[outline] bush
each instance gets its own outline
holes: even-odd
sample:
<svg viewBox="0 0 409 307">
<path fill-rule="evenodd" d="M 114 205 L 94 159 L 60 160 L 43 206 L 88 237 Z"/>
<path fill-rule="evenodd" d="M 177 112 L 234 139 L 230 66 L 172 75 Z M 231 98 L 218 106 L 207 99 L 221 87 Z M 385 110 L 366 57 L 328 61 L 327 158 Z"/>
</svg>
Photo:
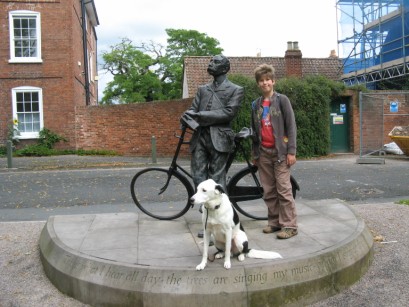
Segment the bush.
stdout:
<svg viewBox="0 0 409 307">
<path fill-rule="evenodd" d="M 43 128 L 39 133 L 39 138 L 36 144 L 28 145 L 21 149 L 15 151 L 15 156 L 49 156 L 58 154 L 58 151 L 54 150 L 53 148 L 55 144 L 61 141 L 68 141 L 63 137 L 57 134 L 46 128 Z"/>
<path fill-rule="evenodd" d="M 56 155 L 57 151 L 53 149 L 51 149 L 43 145 L 39 144 L 34 144 L 32 145 L 28 145 L 21 149 L 15 151 L 14 155 L 17 156 L 47 156 Z"/>
<path fill-rule="evenodd" d="M 53 148 L 55 144 L 61 141 L 67 142 L 66 138 L 63 137 L 57 134 L 46 128 L 43 128 L 39 133 L 38 145 L 43 146 L 49 149 L 51 149 Z"/>
<path fill-rule="evenodd" d="M 254 80 L 248 77 L 243 76 L 239 75 L 232 75 L 228 77 L 230 81 L 243 87 L 244 89 L 244 96 L 242 104 L 238 113 L 232 123 L 232 128 L 235 132 L 239 132 L 243 127 L 251 127 L 251 104 L 254 99 L 260 95 L 258 89 L 257 85 Z M 249 154 L 251 149 L 251 143 L 250 139 L 246 139 L 248 140 L 242 141 L 242 144 L 246 153 Z M 236 157 L 236 160 L 241 161 L 245 158 L 239 152 Z"/>
<path fill-rule="evenodd" d="M 0 147 L 0 156 L 6 156 L 7 154 L 7 147 L 2 145 Z"/>
<path fill-rule="evenodd" d="M 229 80 L 243 87 L 244 89 L 244 96 L 242 104 L 238 113 L 234 120 L 233 119 L 232 126 L 233 130 L 237 132 L 241 130 L 242 127 L 250 127 L 251 109 L 251 104 L 260 94 L 257 85 L 253 79 L 244 76 L 238 75 L 233 75 L 229 77 Z"/>
<path fill-rule="evenodd" d="M 102 156 L 114 156 L 119 155 L 115 151 L 107 150 L 85 150 L 81 149 L 77 150 L 62 150 L 50 149 L 43 145 L 35 144 L 26 146 L 22 149 L 15 151 L 14 156 L 41 156 L 64 155 L 75 155 L 84 156 L 88 155 L 97 156 L 97 155 Z M 1 151 L 0 154 L 1 156 Z"/>
<path fill-rule="evenodd" d="M 44 127 L 39 133 L 39 138 L 36 144 L 28 145 L 21 149 L 15 151 L 14 154 L 16 156 L 41 156 L 64 155 L 76 154 L 79 155 L 97 155 L 114 156 L 118 154 L 115 151 L 109 150 L 81 150 L 83 149 L 75 150 L 57 150 L 53 148 L 55 144 L 61 141 L 67 142 L 66 138 L 59 135 Z M 2 149 L 0 146 L 0 155 L 2 155 Z M 4 150 L 4 155 L 6 155 L 6 147 Z"/>
<path fill-rule="evenodd" d="M 109 150 L 86 150 L 80 149 L 78 150 L 74 153 L 81 156 L 92 155 L 109 156 L 114 156 L 118 155 L 115 151 Z"/>
<path fill-rule="evenodd" d="M 331 101 L 338 98 L 345 89 L 345 87 L 342 83 L 333 81 L 321 76 L 310 76 L 302 79 L 296 78 L 285 78 L 277 80 L 275 86 L 275 91 L 288 96 L 293 106 L 297 125 L 297 156 L 306 158 L 310 157 L 327 155 L 330 150 L 330 126 L 329 117 Z M 228 78 L 233 82 L 244 87 L 245 91 L 244 101 L 238 114 L 233 123 L 233 129 L 237 132 L 243 127 L 249 127 L 251 115 L 251 102 L 261 95 L 254 79 L 248 77 L 236 75 L 232 75 Z M 247 151 L 249 151 L 251 145 L 249 141 L 245 145 Z"/>
</svg>

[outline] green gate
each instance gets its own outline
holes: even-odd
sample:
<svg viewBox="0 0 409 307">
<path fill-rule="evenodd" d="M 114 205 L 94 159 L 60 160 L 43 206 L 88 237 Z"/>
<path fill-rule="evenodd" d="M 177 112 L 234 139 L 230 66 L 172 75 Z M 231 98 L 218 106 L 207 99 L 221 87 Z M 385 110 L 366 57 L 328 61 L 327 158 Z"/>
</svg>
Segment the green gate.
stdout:
<svg viewBox="0 0 409 307">
<path fill-rule="evenodd" d="M 330 153 L 343 153 L 350 152 L 350 137 L 349 118 L 350 120 L 349 112 L 350 106 L 348 97 L 341 97 L 336 100 L 331 102 L 330 125 L 330 136 L 331 142 Z"/>
</svg>

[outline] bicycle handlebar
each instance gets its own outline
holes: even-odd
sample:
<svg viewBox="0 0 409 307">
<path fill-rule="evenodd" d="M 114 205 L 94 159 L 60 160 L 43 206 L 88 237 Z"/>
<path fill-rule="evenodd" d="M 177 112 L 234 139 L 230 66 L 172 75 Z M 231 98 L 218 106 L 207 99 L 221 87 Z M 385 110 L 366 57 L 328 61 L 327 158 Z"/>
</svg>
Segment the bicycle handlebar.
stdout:
<svg viewBox="0 0 409 307">
<path fill-rule="evenodd" d="M 235 140 L 238 140 L 245 139 L 252 136 L 253 134 L 252 128 L 243 127 L 239 132 L 235 134 Z"/>
</svg>

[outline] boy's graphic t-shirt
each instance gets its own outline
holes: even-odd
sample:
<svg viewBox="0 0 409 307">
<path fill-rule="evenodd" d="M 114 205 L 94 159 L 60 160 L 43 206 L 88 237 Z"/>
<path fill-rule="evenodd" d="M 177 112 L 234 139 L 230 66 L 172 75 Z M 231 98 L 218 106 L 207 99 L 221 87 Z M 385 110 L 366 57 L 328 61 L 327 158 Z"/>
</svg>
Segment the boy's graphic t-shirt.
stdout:
<svg viewBox="0 0 409 307">
<path fill-rule="evenodd" d="M 268 100 L 264 100 L 262 106 L 263 104 L 263 112 L 261 122 L 262 129 L 261 127 L 262 146 L 265 147 L 270 148 L 274 147 L 275 139 L 274 141 L 273 129 L 271 121 L 271 116 L 269 111 L 270 109 L 270 101 Z"/>
</svg>

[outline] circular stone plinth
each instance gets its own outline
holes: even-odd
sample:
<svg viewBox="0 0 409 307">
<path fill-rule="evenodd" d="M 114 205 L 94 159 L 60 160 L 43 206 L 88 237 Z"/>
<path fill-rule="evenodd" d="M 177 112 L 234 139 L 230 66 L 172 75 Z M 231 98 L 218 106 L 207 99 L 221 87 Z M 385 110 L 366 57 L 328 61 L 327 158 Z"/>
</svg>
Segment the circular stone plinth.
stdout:
<svg viewBox="0 0 409 307">
<path fill-rule="evenodd" d="M 224 269 L 222 260 L 210 261 L 204 271 L 196 271 L 195 266 L 201 262 L 202 241 L 196 236 L 201 227 L 199 212 L 193 212 L 175 221 L 158 221 L 136 213 L 98 214 L 59 216 L 50 217 L 42 232 L 40 239 L 40 252 L 45 272 L 53 284 L 62 292 L 92 306 L 213 306 L 277 306 L 309 304 L 335 294 L 355 282 L 367 271 L 373 256 L 373 238 L 364 223 L 349 206 L 337 199 L 316 201 L 297 200 L 299 234 L 288 240 L 277 240 L 274 234 L 263 234 L 261 230 L 267 222 L 241 219 L 249 239 L 250 248 L 275 251 L 282 255 L 283 259 L 273 260 L 246 259 L 242 262 L 232 258 L 232 269 Z M 216 250 L 211 246 L 210 253 Z"/>
</svg>

